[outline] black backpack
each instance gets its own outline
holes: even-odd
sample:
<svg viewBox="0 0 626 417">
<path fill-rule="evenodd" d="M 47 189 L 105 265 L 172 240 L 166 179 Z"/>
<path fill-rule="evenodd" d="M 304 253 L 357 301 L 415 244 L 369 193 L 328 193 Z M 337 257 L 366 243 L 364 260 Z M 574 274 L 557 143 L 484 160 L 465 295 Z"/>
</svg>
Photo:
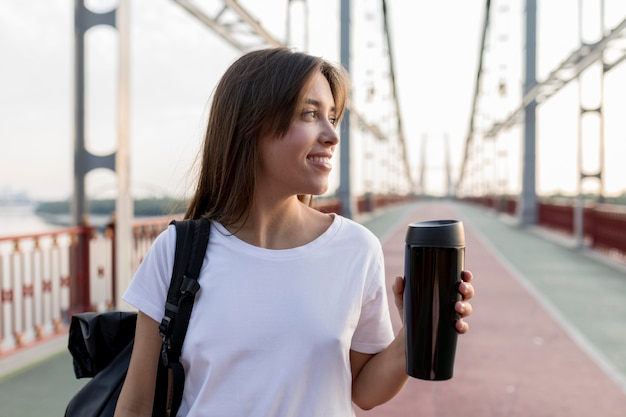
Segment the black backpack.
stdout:
<svg viewBox="0 0 626 417">
<path fill-rule="evenodd" d="M 112 417 L 128 368 L 132 351 L 137 316 L 135 312 L 112 311 L 104 313 L 83 313 L 72 316 L 69 333 L 68 348 L 73 358 L 74 372 L 77 378 L 89 377 L 93 378 L 70 400 L 65 413 L 65 417 Z M 175 260 L 163 318 L 159 328 L 163 341 L 156 382 L 153 416 L 175 416 L 181 404 L 185 375 L 180 356 L 196 294 L 200 286 L 197 280 L 208 244 L 210 224 L 207 219 L 173 221 L 177 234 Z M 169 375 L 171 369 L 171 381 Z"/>
</svg>

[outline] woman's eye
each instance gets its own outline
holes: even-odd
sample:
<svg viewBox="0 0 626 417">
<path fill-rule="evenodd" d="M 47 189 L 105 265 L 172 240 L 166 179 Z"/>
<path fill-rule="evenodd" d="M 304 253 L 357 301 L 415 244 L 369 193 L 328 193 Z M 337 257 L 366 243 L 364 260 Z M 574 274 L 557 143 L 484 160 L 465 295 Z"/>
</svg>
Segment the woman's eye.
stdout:
<svg viewBox="0 0 626 417">
<path fill-rule="evenodd" d="M 319 115 L 318 111 L 314 110 L 303 111 L 302 116 L 303 120 L 308 121 L 314 121 L 318 119 Z M 328 116 L 328 121 L 332 124 L 330 125 L 336 126 L 337 122 L 337 118 L 334 116 Z"/>
</svg>

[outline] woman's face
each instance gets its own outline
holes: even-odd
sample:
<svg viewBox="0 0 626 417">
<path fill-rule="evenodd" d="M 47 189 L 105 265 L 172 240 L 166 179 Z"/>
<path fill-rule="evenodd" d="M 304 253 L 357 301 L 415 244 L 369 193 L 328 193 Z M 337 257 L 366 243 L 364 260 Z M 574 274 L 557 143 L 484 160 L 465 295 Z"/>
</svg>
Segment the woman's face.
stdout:
<svg viewBox="0 0 626 417">
<path fill-rule="evenodd" d="M 328 179 L 332 166 L 331 159 L 339 140 L 336 130 L 336 113 L 334 99 L 328 82 L 321 72 L 316 72 L 305 87 L 294 118 L 288 131 L 282 138 L 268 136 L 261 138 L 259 145 L 260 153 L 260 160 L 257 184 L 260 195 L 272 195 L 276 197 L 285 197 L 298 194 L 320 195 L 327 191 Z"/>
</svg>

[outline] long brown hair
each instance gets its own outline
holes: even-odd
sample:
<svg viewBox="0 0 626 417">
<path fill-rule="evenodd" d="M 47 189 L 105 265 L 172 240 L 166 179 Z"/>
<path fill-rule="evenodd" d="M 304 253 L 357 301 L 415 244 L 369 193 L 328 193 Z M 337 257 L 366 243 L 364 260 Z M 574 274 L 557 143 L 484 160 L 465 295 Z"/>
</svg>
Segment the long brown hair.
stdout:
<svg viewBox="0 0 626 417">
<path fill-rule="evenodd" d="M 205 217 L 228 225 L 240 221 L 248 214 L 251 207 L 255 190 L 258 155 L 258 138 L 268 134 L 278 138 L 286 134 L 292 122 L 304 88 L 316 71 L 321 71 L 329 83 L 335 103 L 338 121 L 342 117 L 348 96 L 349 82 L 345 70 L 321 58 L 299 53 L 286 48 L 273 48 L 250 52 L 237 59 L 225 73 L 218 84 L 214 93 L 202 150 L 202 158 L 196 189 L 185 214 L 185 218 L 196 218 Z"/>
</svg>

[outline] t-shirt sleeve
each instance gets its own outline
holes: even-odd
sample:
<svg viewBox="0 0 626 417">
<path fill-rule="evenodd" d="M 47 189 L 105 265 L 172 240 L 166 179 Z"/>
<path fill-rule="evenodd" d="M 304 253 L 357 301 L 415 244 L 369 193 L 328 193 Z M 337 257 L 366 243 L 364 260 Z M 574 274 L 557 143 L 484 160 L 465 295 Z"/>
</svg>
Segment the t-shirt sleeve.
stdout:
<svg viewBox="0 0 626 417">
<path fill-rule="evenodd" d="M 164 308 L 172 272 L 173 266 L 176 242 L 176 231 L 174 226 L 170 226 L 157 237 L 138 268 L 123 296 L 124 300 L 156 321 L 160 322 L 163 318 Z"/>
<path fill-rule="evenodd" d="M 386 348 L 392 341 L 394 337 L 389 310 L 386 288 L 384 261 L 382 249 L 378 244 L 377 253 L 373 260 L 366 280 L 360 317 L 352 341 L 351 349 L 363 353 L 374 354 L 379 352 Z"/>
</svg>

